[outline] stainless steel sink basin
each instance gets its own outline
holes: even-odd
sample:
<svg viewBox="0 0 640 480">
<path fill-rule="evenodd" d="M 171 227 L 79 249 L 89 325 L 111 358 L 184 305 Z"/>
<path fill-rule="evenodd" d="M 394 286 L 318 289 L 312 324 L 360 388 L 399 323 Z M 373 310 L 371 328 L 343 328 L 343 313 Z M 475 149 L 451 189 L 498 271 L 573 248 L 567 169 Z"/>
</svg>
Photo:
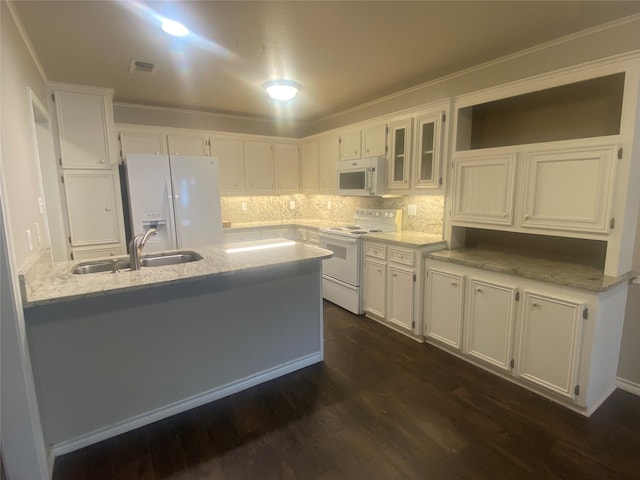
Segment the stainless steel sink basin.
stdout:
<svg viewBox="0 0 640 480">
<path fill-rule="evenodd" d="M 79 263 L 73 267 L 72 272 L 74 274 L 84 274 L 106 272 L 115 272 L 130 269 L 130 263 L 128 257 L 122 257 L 106 260 L 88 261 Z"/>
<path fill-rule="evenodd" d="M 128 270 L 130 267 L 129 257 L 117 257 L 115 258 L 82 262 L 76 265 L 72 269 L 72 274 L 85 274 L 107 272 L 116 272 Z M 155 267 L 194 262 L 202 259 L 203 257 L 197 253 L 192 251 L 180 251 L 178 252 L 172 252 L 153 254 L 142 255 L 141 262 L 142 267 Z"/>
<path fill-rule="evenodd" d="M 158 254 L 151 254 L 143 255 L 141 259 L 141 265 L 149 267 L 164 266 L 197 261 L 204 258 L 196 252 L 188 251 L 183 251 L 181 252 L 170 252 Z"/>
</svg>

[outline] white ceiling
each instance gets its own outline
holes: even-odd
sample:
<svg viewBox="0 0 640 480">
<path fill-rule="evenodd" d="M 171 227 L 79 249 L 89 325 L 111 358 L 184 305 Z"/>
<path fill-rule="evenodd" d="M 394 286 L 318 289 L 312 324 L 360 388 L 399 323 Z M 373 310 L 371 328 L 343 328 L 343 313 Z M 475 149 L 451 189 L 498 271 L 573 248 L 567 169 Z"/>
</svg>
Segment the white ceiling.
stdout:
<svg viewBox="0 0 640 480">
<path fill-rule="evenodd" d="M 310 121 L 423 82 L 601 24 L 640 12 L 640 1 L 438 1 L 291 1 L 287 2 L 213 1 L 141 2 L 121 1 L 15 1 L 15 6 L 50 81 L 74 83 L 115 88 L 115 101 L 245 115 L 252 117 L 272 117 L 284 114 L 299 121 Z M 281 75 L 302 83 L 300 96 L 283 106 L 267 98 L 260 85 Z M 194 33 L 182 39 L 167 36 L 159 27 L 158 14 L 183 22 Z M 128 73 L 131 58 L 158 64 L 155 76 Z"/>
</svg>

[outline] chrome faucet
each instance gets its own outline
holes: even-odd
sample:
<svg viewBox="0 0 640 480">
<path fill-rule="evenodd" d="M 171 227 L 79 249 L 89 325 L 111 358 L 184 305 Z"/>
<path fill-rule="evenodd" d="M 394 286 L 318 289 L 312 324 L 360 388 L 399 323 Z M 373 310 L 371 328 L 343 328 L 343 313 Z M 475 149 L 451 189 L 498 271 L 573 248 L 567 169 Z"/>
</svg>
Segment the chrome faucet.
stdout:
<svg viewBox="0 0 640 480">
<path fill-rule="evenodd" d="M 131 241 L 129 246 L 130 252 L 130 270 L 139 270 L 141 267 L 141 261 L 142 251 L 149 237 L 157 233 L 156 228 L 150 228 L 143 233 L 136 235 Z"/>
</svg>

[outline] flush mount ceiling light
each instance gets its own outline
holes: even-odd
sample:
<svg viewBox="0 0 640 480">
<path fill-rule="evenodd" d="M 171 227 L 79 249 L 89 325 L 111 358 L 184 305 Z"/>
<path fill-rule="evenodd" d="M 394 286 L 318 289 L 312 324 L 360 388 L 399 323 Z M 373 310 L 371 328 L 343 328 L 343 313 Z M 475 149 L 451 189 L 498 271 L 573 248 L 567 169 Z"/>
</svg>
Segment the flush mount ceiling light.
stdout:
<svg viewBox="0 0 640 480">
<path fill-rule="evenodd" d="M 271 98 L 281 101 L 287 101 L 293 99 L 296 95 L 300 86 L 297 82 L 290 80 L 272 80 L 263 84 L 263 87 Z"/>
<path fill-rule="evenodd" d="M 167 33 L 174 36 L 181 37 L 185 36 L 190 32 L 185 26 L 178 22 L 171 20 L 165 19 L 162 24 L 162 29 Z"/>
</svg>

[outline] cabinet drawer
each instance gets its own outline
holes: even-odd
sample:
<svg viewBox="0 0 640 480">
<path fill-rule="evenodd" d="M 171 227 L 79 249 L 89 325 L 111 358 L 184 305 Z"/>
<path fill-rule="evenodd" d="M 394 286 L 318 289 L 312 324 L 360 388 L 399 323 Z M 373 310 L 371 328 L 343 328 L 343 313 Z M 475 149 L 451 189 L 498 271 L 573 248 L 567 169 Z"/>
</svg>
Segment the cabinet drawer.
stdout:
<svg viewBox="0 0 640 480">
<path fill-rule="evenodd" d="M 382 259 L 386 259 L 386 247 L 385 245 L 367 242 L 365 245 L 365 255 L 368 256 Z"/>
<path fill-rule="evenodd" d="M 414 252 L 407 250 L 395 247 L 390 247 L 389 252 L 389 261 L 396 263 L 412 266 L 414 266 L 415 259 L 414 256 Z"/>
</svg>

